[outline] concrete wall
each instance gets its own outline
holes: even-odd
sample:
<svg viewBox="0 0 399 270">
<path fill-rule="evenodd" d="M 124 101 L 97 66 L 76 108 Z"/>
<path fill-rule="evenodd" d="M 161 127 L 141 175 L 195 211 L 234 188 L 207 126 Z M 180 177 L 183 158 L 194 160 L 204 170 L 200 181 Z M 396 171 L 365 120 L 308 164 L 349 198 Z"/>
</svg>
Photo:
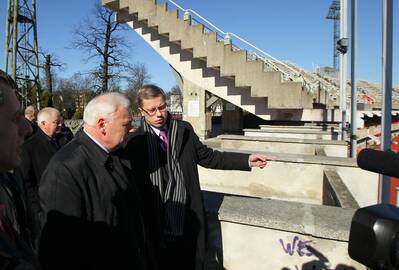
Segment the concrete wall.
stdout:
<svg viewBox="0 0 399 270">
<path fill-rule="evenodd" d="M 338 174 L 353 196 L 360 207 L 377 203 L 378 179 L 378 175 L 358 168 L 355 160 L 346 158 L 315 156 L 292 154 L 281 154 L 273 153 L 274 161 L 269 161 L 265 169 L 254 168 L 251 172 L 214 170 L 199 167 L 199 171 L 201 187 L 204 190 L 235 194 L 255 197 L 281 199 L 285 200 L 321 204 L 322 200 L 323 174 L 326 169 L 336 169 Z"/>
<path fill-rule="evenodd" d="M 338 138 L 338 133 L 334 132 L 310 131 L 293 131 L 289 132 L 288 130 L 277 131 L 275 130 L 253 129 L 244 129 L 244 134 L 245 136 L 266 137 L 285 138 L 308 139 L 314 139 L 333 140 L 337 140 Z"/>
<path fill-rule="evenodd" d="M 216 254 L 210 257 L 216 257 L 220 268 L 207 268 L 209 269 L 248 270 L 271 269 L 293 270 L 306 269 L 324 270 L 329 269 L 343 270 L 366 269 L 365 267 L 350 259 L 347 253 L 347 249 L 350 225 L 354 210 L 341 208 L 282 201 L 229 196 L 221 194 L 205 193 L 206 211 L 217 218 L 210 221 L 210 241 Z"/>
<path fill-rule="evenodd" d="M 317 148 L 322 148 L 327 156 L 347 157 L 347 146 L 346 142 L 342 141 L 313 140 L 307 139 L 276 138 L 274 137 L 253 137 L 234 135 L 221 135 L 217 138 L 221 140 L 221 147 L 225 149 L 243 150 L 250 151 L 258 151 L 271 152 L 314 155 Z"/>
<path fill-rule="evenodd" d="M 248 196 L 266 198 L 280 199 L 318 204 L 321 204 L 322 200 L 323 166 L 318 164 L 303 164 L 274 161 L 269 163 L 265 169 L 254 168 L 251 172 L 214 170 L 199 167 L 199 172 L 201 187 L 203 190 Z"/>
<path fill-rule="evenodd" d="M 335 157 L 348 157 L 348 145 L 329 145 L 327 144 L 322 147 L 324 151 L 326 156 Z"/>
<path fill-rule="evenodd" d="M 199 138 L 203 139 L 208 137 L 212 126 L 209 126 L 209 120 L 208 122 L 205 110 L 205 89 L 202 88 L 189 81 L 190 80 L 183 79 L 183 120 L 190 122 Z"/>
<path fill-rule="evenodd" d="M 378 201 L 378 190 L 379 176 L 378 174 L 360 169 L 356 169 L 348 167 L 336 167 L 337 172 L 354 197 L 358 203 L 360 207 L 376 204 Z"/>
<path fill-rule="evenodd" d="M 222 222 L 223 247 L 224 261 L 223 259 L 225 269 L 234 270 L 285 269 L 285 270 L 314 269 L 366 269 L 366 267 L 361 265 L 350 258 L 347 253 L 347 242 L 328 240 L 290 232 L 285 232 L 282 227 L 281 230 L 274 230 L 239 224 L 228 222 Z"/>
</svg>

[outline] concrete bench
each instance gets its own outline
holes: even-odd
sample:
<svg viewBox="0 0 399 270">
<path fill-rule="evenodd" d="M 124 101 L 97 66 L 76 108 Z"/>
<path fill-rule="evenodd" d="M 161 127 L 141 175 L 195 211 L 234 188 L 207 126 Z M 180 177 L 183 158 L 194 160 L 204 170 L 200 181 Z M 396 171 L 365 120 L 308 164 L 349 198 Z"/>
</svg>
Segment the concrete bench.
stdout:
<svg viewBox="0 0 399 270">
<path fill-rule="evenodd" d="M 203 192 L 207 212 L 209 216 L 209 228 L 212 258 L 217 258 L 219 268 L 213 267 L 207 269 L 251 270 L 268 269 L 365 269 L 365 267 L 350 259 L 347 253 L 347 249 L 351 220 L 355 210 L 336 207 L 315 205 L 303 203 L 264 199 L 242 197 L 219 193 Z"/>
<path fill-rule="evenodd" d="M 378 193 L 378 174 L 363 170 L 358 167 L 355 159 L 336 157 L 315 156 L 283 153 L 259 152 L 274 158 L 264 169 L 254 168 L 251 172 L 239 171 L 235 171 L 215 170 L 198 167 L 201 187 L 203 190 L 247 196 L 285 200 L 316 204 L 322 205 L 323 201 L 323 190 L 324 172 L 327 170 L 334 170 L 340 177 L 342 181 L 354 198 L 357 203 L 361 207 L 377 203 Z M 234 150 L 234 152 L 251 153 L 251 151 L 242 151 Z M 225 149 L 219 149 L 223 151 L 229 151 Z"/>
<path fill-rule="evenodd" d="M 294 126 L 284 125 L 259 125 L 259 128 L 262 130 L 278 129 L 289 130 L 299 130 L 297 131 L 306 130 L 312 130 L 327 131 L 331 131 L 340 132 L 339 127 L 338 125 L 326 125 L 322 126 L 312 125 Z"/>
<path fill-rule="evenodd" d="M 308 139 L 312 139 L 333 140 L 337 140 L 339 136 L 339 133 L 335 131 L 311 130 L 306 130 L 284 129 L 280 129 L 272 128 L 270 129 L 243 129 L 245 136 L 252 136 L 261 137 L 259 136 L 268 137 L 289 138 Z"/>
<path fill-rule="evenodd" d="M 347 142 L 338 140 L 326 140 L 314 139 L 292 138 L 268 137 L 256 136 L 228 135 L 220 135 L 217 137 L 220 141 L 221 148 L 225 149 L 229 149 L 253 151 L 276 152 L 283 153 L 302 154 L 315 155 L 321 148 L 327 156 L 347 157 L 348 150 L 347 146 Z"/>
</svg>

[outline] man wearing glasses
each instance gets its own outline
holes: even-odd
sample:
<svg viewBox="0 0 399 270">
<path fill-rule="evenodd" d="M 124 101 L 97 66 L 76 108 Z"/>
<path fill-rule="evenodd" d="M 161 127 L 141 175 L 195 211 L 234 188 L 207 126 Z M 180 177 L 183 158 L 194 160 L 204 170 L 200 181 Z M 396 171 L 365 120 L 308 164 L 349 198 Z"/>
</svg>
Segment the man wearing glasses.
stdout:
<svg viewBox="0 0 399 270">
<path fill-rule="evenodd" d="M 141 127 L 132 134 L 126 146 L 126 152 L 131 156 L 133 171 L 136 175 L 135 180 L 139 184 L 146 206 L 145 217 L 150 230 L 156 252 L 157 264 L 165 269 L 204 269 L 207 248 L 206 221 L 205 212 L 200 188 L 197 164 L 208 168 L 230 170 L 251 170 L 251 167 L 265 167 L 268 159 L 266 156 L 254 154 L 250 155 L 238 153 L 216 151 L 202 144 L 189 122 L 173 120 L 167 110 L 166 97 L 164 91 L 155 85 L 145 85 L 138 91 L 137 100 L 143 119 Z"/>
</svg>

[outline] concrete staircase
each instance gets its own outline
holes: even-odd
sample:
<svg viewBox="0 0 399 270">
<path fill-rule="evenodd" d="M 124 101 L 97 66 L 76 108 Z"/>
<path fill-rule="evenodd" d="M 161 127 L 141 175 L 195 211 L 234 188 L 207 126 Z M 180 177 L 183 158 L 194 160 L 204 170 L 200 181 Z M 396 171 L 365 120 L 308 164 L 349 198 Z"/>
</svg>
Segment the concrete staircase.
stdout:
<svg viewBox="0 0 399 270">
<path fill-rule="evenodd" d="M 259 59 L 252 59 L 246 50 L 239 50 L 219 39 L 217 33 L 208 31 L 203 24 L 194 24 L 189 16 L 179 17 L 179 11 L 175 9 L 168 9 L 167 3 L 158 3 L 154 0 L 102 0 L 103 5 L 118 12 L 118 20 L 126 22 L 180 74 L 184 78 L 235 105 L 266 120 L 270 119 L 270 109 L 312 109 L 314 98 L 321 95 L 308 90 L 301 82 L 282 80 L 282 71 L 270 70 L 265 69 L 265 62 Z"/>
</svg>

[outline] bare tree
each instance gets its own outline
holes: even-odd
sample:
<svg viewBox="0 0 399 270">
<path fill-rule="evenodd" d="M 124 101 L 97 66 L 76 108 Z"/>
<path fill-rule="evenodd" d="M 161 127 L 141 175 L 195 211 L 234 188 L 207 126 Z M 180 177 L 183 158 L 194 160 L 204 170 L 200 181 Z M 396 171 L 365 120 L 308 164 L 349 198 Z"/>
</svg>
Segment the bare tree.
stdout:
<svg viewBox="0 0 399 270">
<path fill-rule="evenodd" d="M 53 55 L 51 54 L 46 54 L 44 57 L 45 59 L 43 67 L 45 74 L 45 82 L 46 80 L 45 89 L 48 91 L 52 94 L 53 90 L 53 75 L 52 68 L 55 67 L 61 69 L 66 65 L 62 63 Z"/>
<path fill-rule="evenodd" d="M 125 68 L 128 65 L 126 61 L 129 55 L 128 48 L 128 43 L 126 39 L 120 35 L 121 31 L 126 29 L 125 25 L 120 23 L 115 20 L 115 12 L 101 6 L 98 2 L 92 12 L 92 17 L 87 18 L 73 31 L 74 37 L 72 44 L 73 48 L 84 50 L 87 54 L 86 61 L 96 61 L 100 65 L 90 72 L 99 83 L 97 86 L 101 92 L 106 92 L 110 90 L 109 87 L 111 81 L 121 76 L 121 69 Z"/>
<path fill-rule="evenodd" d="M 41 102 L 43 107 L 53 106 L 53 80 L 55 75 L 54 68 L 56 68 L 60 70 L 63 70 L 65 66 L 65 63 L 62 63 L 58 58 L 58 57 L 53 54 L 51 54 L 47 52 L 41 51 L 40 54 L 42 59 L 39 67 L 44 70 L 44 83 L 41 85 L 45 85 L 44 90 L 42 94 L 42 100 Z"/>
<path fill-rule="evenodd" d="M 133 112 L 138 112 L 138 106 L 136 102 L 137 91 L 145 84 L 149 84 L 151 77 L 146 67 L 143 63 L 137 63 L 133 65 L 131 65 L 126 69 L 127 73 L 126 77 L 127 83 L 128 81 L 127 95 L 131 101 L 132 105 L 132 108 Z"/>
<path fill-rule="evenodd" d="M 144 84 L 146 84 L 150 82 L 151 76 L 148 72 L 147 68 L 146 67 L 143 63 L 137 63 L 128 67 L 127 68 L 127 75 L 126 79 L 128 83 L 128 90 L 132 90 L 136 91 L 141 88 Z"/>
<path fill-rule="evenodd" d="M 76 110 L 85 108 L 85 106 L 95 95 L 91 76 L 77 73 L 71 77 L 67 79 L 61 79 L 59 83 L 58 87 L 54 93 L 54 106 L 60 110 L 63 114 L 66 119 L 68 119 L 74 114 Z"/>
<path fill-rule="evenodd" d="M 167 99 L 169 103 L 169 108 L 172 113 L 177 113 L 182 112 L 183 106 L 183 99 L 182 92 L 179 86 L 177 85 L 175 85 L 166 93 Z"/>
</svg>

